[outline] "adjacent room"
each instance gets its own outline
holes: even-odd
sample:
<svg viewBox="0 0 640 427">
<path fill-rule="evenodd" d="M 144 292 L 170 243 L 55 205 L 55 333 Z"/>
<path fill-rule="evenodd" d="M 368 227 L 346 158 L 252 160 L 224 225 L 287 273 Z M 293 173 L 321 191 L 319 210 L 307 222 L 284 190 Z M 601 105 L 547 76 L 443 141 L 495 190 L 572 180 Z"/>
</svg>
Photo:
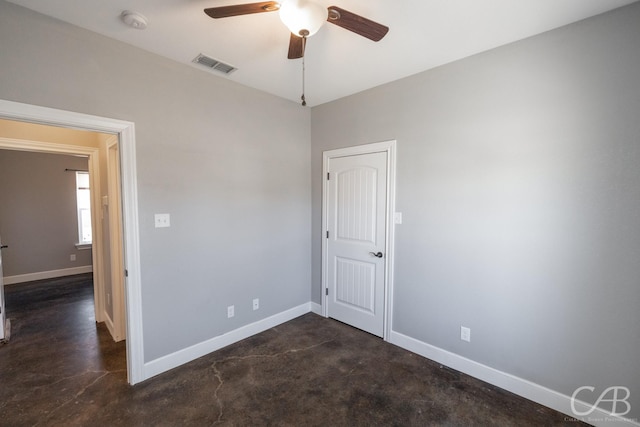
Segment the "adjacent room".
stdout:
<svg viewBox="0 0 640 427">
<path fill-rule="evenodd" d="M 13 123 L 13 133 L 0 135 L 0 222 L 3 319 L 12 324 L 0 337 L 0 384 L 6 384 L 0 406 L 15 425 L 86 425 L 97 422 L 119 425 L 579 425 L 640 425 L 640 7 L 634 0 L 506 0 L 384 3 L 360 0 L 239 3 L 233 0 L 130 2 L 0 0 L 0 123 Z M 83 246 L 77 202 L 18 186 L 46 173 L 68 181 L 85 169 L 91 178 L 92 247 Z M 43 206 L 67 207 L 77 222 L 64 229 L 48 224 L 27 240 L 10 208 L 29 195 L 34 204 L 27 214 L 54 215 Z M 317 26 L 293 27 L 285 11 L 308 3 Z M 78 289 L 72 298 L 34 299 L 44 278 L 54 293 Z M 55 136 L 70 131 L 102 136 L 73 150 L 72 138 Z M 82 327 L 50 328 L 54 316 L 82 316 Z M 26 346 L 53 362 L 20 360 Z M 59 129 L 35 137 L 15 124 Z M 57 356 L 56 342 L 79 351 L 73 356 Z M 46 310 L 29 319 L 30 305 Z M 74 241 L 52 245 L 71 233 Z"/>
</svg>

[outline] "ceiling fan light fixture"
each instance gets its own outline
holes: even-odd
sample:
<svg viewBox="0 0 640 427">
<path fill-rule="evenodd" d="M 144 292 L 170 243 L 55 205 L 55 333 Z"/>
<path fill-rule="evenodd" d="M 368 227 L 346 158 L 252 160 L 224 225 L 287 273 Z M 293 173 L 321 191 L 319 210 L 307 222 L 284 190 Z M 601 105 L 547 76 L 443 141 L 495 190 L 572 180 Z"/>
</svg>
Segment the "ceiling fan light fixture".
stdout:
<svg viewBox="0 0 640 427">
<path fill-rule="evenodd" d="M 303 37 L 308 37 L 316 33 L 321 27 L 327 19 L 328 13 L 327 9 L 321 5 L 309 0 L 282 0 L 279 12 L 281 20 L 289 29 L 294 34 Z"/>
</svg>

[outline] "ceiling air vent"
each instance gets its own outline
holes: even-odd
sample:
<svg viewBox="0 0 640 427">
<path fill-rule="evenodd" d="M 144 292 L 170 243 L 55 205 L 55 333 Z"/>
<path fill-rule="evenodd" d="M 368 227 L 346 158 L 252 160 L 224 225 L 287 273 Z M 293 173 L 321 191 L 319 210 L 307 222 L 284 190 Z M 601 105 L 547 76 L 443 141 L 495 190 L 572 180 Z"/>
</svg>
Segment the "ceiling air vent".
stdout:
<svg viewBox="0 0 640 427">
<path fill-rule="evenodd" d="M 194 58 L 193 62 L 227 75 L 237 70 L 237 68 L 210 57 L 203 54 L 199 54 L 196 58 Z"/>
</svg>

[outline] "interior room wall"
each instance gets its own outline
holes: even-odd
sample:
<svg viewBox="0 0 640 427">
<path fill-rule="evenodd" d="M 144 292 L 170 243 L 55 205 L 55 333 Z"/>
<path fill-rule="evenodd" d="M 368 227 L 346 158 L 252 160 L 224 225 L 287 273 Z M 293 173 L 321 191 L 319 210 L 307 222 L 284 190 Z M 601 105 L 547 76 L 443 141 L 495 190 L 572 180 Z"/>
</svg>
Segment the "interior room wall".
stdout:
<svg viewBox="0 0 640 427">
<path fill-rule="evenodd" d="M 145 363 L 151 361 L 310 301 L 310 111 L 297 104 L 236 84 L 231 79 L 214 77 L 207 71 L 183 65 L 16 6 L 0 0 L 0 58 L 4 64 L 0 79 L 0 98 L 135 122 L 142 292 L 143 341 Z M 154 228 L 154 213 L 170 213 L 170 228 Z M 252 298 L 260 298 L 260 310 L 252 311 Z M 235 305 L 235 317 L 227 318 L 228 305 Z"/>
<path fill-rule="evenodd" d="M 72 172 L 66 172 L 65 168 L 86 170 L 88 166 L 86 157 L 4 150 L 0 150 L 0 234 L 9 248 L 3 251 L 3 272 L 5 277 L 9 277 L 84 267 L 92 265 L 91 250 L 78 250 L 75 245 L 78 241 L 78 229 L 76 199 L 76 175 Z M 71 255 L 77 256 L 75 261 L 70 260 Z"/>
<path fill-rule="evenodd" d="M 580 398 L 592 402 L 609 386 L 626 386 L 631 390 L 629 418 L 640 418 L 640 288 L 637 281 L 640 276 L 640 83 L 640 2 L 627 7 L 465 59 L 349 97 L 312 108 L 313 241 L 313 301 L 321 303 L 320 277 L 322 154 L 324 150 L 393 139 L 397 140 L 397 173 L 396 210 L 403 213 L 403 225 L 396 225 L 393 330 L 413 339 L 569 396 L 580 386 L 593 386 L 598 393 L 581 393 Z M 471 327 L 471 343 L 460 341 L 460 326 Z"/>
</svg>

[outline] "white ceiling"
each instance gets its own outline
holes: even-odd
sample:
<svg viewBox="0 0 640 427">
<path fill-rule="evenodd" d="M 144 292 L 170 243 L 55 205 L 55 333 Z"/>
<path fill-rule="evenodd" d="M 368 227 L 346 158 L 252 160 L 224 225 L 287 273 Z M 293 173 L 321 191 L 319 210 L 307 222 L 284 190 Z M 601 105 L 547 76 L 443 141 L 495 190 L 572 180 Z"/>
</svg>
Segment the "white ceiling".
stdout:
<svg viewBox="0 0 640 427">
<path fill-rule="evenodd" d="M 334 25 L 327 24 L 308 40 L 306 54 L 306 100 L 311 107 L 450 62 L 477 53 L 552 29 L 631 3 L 637 0 L 409 0 L 387 1 L 363 0 L 316 0 L 326 6 L 335 5 L 388 26 L 390 30 L 384 39 L 376 43 Z M 241 16 L 214 20 L 202 13 L 204 8 L 258 1 L 224 0 L 7 0 L 14 3 L 186 64 L 202 69 L 191 62 L 201 52 L 239 68 L 227 77 L 204 69 L 213 78 L 224 78 L 295 101 L 300 99 L 302 84 L 302 61 L 287 59 L 289 33 L 276 12 Z M 149 24 L 147 30 L 138 30 L 125 26 L 119 18 L 122 10 L 132 10 L 147 16 Z"/>
</svg>

